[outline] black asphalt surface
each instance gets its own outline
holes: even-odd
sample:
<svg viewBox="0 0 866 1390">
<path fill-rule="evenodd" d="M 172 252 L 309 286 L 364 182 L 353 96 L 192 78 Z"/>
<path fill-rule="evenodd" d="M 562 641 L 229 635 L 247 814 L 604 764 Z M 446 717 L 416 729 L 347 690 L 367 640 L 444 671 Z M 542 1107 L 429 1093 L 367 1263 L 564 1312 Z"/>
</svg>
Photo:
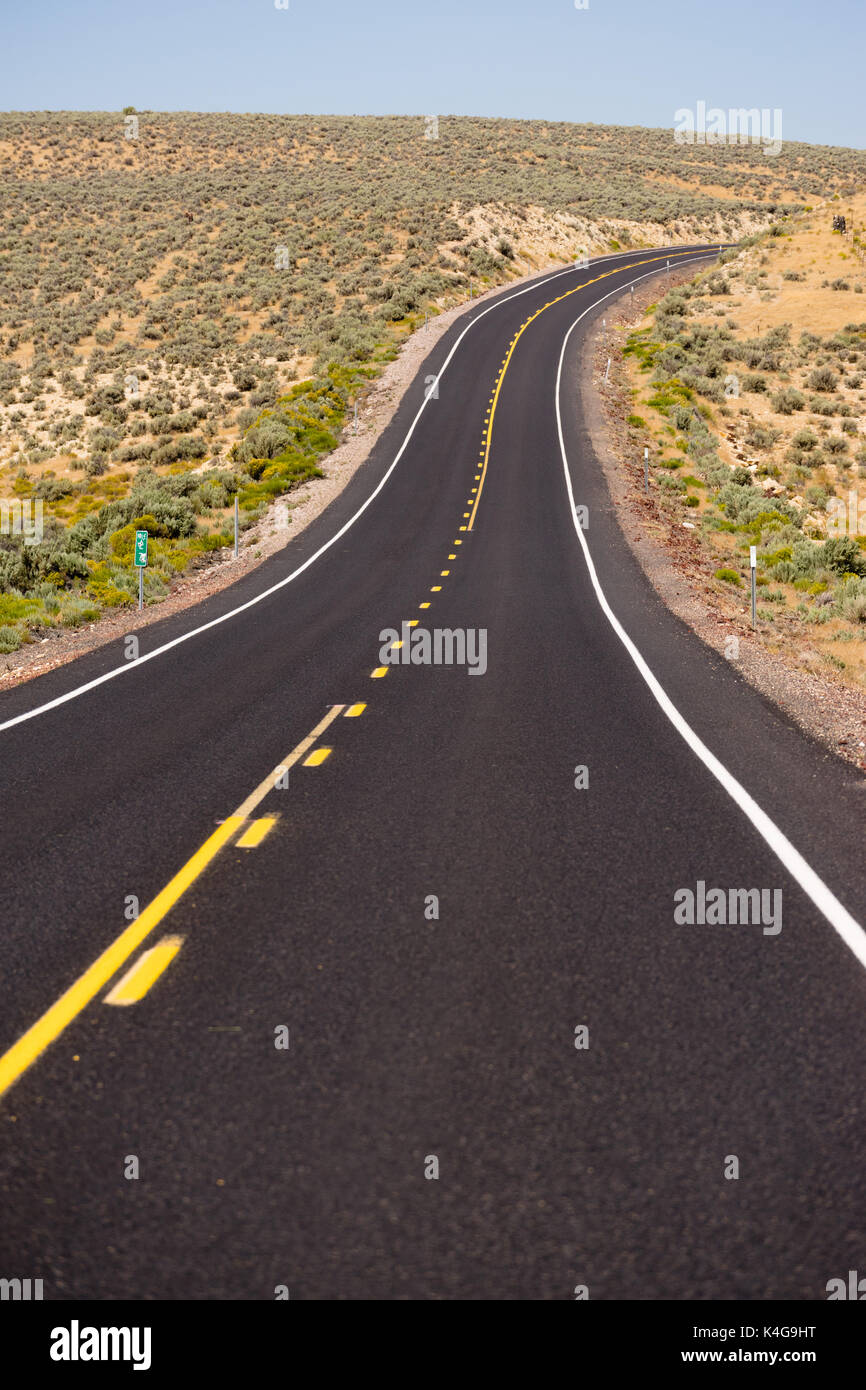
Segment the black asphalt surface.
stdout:
<svg viewBox="0 0 866 1390">
<path fill-rule="evenodd" d="M 503 382 L 475 530 L 463 533 L 492 388 L 512 338 L 529 314 L 586 279 L 659 253 L 635 253 L 508 295 L 466 336 L 394 473 L 354 527 L 292 583 L 248 611 L 66 704 L 0 734 L 2 949 L 0 1052 L 5 1052 L 122 931 L 126 896 L 148 903 L 236 807 L 335 704 L 367 703 L 360 719 L 337 718 L 320 741 L 334 751 L 319 768 L 296 767 L 259 810 L 280 820 L 258 849 L 225 848 L 145 942 L 180 934 L 183 949 L 140 1004 L 114 1009 L 97 997 L 0 1100 L 0 1265 L 5 1276 L 43 1277 L 49 1299 L 270 1299 L 285 1284 L 293 1299 L 570 1299 L 582 1284 L 594 1299 L 824 1299 L 827 1280 L 865 1267 L 863 967 L 667 720 L 599 607 L 571 521 L 556 430 L 554 387 L 562 340 L 577 315 L 596 304 L 571 339 L 564 378 L 564 429 L 577 502 L 589 506 L 588 542 L 609 603 L 682 714 L 860 922 L 866 921 L 862 778 L 798 731 L 664 608 L 635 563 L 619 529 L 578 409 L 585 330 L 640 270 L 622 269 L 545 310 L 521 337 Z M 252 597 L 292 571 L 349 519 L 390 466 L 424 395 L 462 328 L 488 306 L 475 305 L 433 350 L 380 444 L 341 496 L 295 543 L 231 589 L 143 633 L 145 652 Z M 487 629 L 488 669 L 399 666 L 376 680 L 381 631 L 416 617 L 424 627 Z M 711 886 L 783 889 L 783 930 L 769 937 L 757 925 L 675 925 L 674 893 L 701 880 Z M 0 723 L 123 663 L 121 643 L 0 696 Z M 139 1157 L 140 1180 L 123 1178 L 126 1156 Z M 727 1155 L 739 1157 L 740 1179 L 724 1179 Z M 278 1025 L 290 1028 L 289 1051 L 273 1046 Z M 589 1026 L 589 1049 L 575 1049 L 576 1026 Z M 439 897 L 439 920 L 424 918 L 428 895 Z M 575 789 L 575 766 L 589 768 L 589 788 Z"/>
</svg>

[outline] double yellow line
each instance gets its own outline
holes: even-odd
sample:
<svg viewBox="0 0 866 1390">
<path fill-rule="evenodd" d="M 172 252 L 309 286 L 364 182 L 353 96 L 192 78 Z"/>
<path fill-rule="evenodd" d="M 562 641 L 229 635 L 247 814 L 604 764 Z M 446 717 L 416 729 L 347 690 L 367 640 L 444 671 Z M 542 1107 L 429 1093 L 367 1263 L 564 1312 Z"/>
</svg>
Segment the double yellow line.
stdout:
<svg viewBox="0 0 866 1390">
<path fill-rule="evenodd" d="M 676 258 L 707 255 L 707 251 L 690 251 L 647 258 L 638 262 L 619 266 L 607 272 L 588 280 L 546 303 L 528 318 L 521 326 L 511 343 L 508 352 L 497 379 L 486 432 L 484 458 L 479 486 L 467 525 L 467 530 L 472 531 L 486 476 L 491 446 L 494 417 L 502 384 L 518 342 L 524 332 L 532 322 L 548 309 L 552 307 L 592 284 L 626 270 L 652 264 L 663 259 L 670 261 Z"/>
<path fill-rule="evenodd" d="M 255 809 L 285 775 L 309 750 L 321 735 L 346 707 L 340 704 L 331 706 L 328 713 L 319 723 L 258 786 L 233 814 L 223 821 L 201 847 L 141 913 L 46 1012 L 18 1040 L 0 1059 L 0 1096 L 4 1093 L 85 1008 L 119 970 L 236 833 L 249 819 Z M 154 951 L 134 989 L 144 992 L 170 962 L 181 944 L 176 938 L 169 938 Z M 114 1002 L 134 1002 L 134 993 L 126 992 Z M 347 712 L 352 715 L 364 708 L 355 705 Z"/>
</svg>

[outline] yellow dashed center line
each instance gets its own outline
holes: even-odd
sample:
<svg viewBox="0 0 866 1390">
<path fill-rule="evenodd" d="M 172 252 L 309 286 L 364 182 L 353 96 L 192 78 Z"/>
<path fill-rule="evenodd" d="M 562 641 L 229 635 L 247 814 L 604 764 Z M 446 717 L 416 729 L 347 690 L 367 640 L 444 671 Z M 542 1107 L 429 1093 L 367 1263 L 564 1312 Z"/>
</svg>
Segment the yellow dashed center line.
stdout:
<svg viewBox="0 0 866 1390">
<path fill-rule="evenodd" d="M 349 709 L 345 711 L 344 717 L 349 718 L 357 718 L 363 713 L 366 708 L 366 703 L 357 703 L 352 705 Z"/>
<path fill-rule="evenodd" d="M 331 753 L 333 749 L 325 747 L 321 747 L 314 750 L 304 761 L 302 765 L 306 767 L 316 767 L 324 763 Z"/>
<path fill-rule="evenodd" d="M 224 821 L 180 871 L 144 910 L 56 1002 L 0 1059 L 0 1095 L 4 1092 L 60 1034 L 115 974 L 233 835 L 244 821 L 235 815 Z"/>
<path fill-rule="evenodd" d="M 164 938 L 154 947 L 143 953 L 106 996 L 104 1003 L 117 1006 L 127 1006 L 140 1001 L 155 982 L 163 973 L 179 951 L 183 943 L 183 938 L 179 936 L 169 936 Z"/>
<path fill-rule="evenodd" d="M 263 817 L 254 821 L 236 843 L 239 848 L 249 849 L 258 847 L 276 823 L 276 817 Z"/>
<path fill-rule="evenodd" d="M 651 264 L 664 259 L 672 260 L 675 256 L 684 257 L 701 255 L 701 252 L 684 252 L 651 258 L 632 264 L 618 267 L 584 282 L 543 305 L 524 322 L 512 342 L 502 367 L 491 402 L 491 409 L 486 415 L 485 448 L 481 454 L 484 460 L 478 492 L 468 525 L 468 530 L 472 531 L 488 467 L 492 435 L 493 422 L 502 384 L 518 342 L 527 327 L 537 318 L 548 309 L 570 297 L 587 286 L 626 270 Z"/>
<path fill-rule="evenodd" d="M 64 993 L 0 1058 L 0 1096 L 4 1093 L 85 1008 L 126 963 L 142 943 L 210 864 L 220 851 L 244 825 L 260 802 L 272 791 L 285 773 L 307 753 L 321 734 L 346 707 L 335 704 L 314 729 L 254 791 L 232 815 L 223 820 L 200 848 L 141 913 Z M 131 977 L 142 969 L 138 984 L 146 980 L 145 989 L 156 979 L 180 946 L 174 947 L 170 956 L 164 942 L 145 955 L 149 958 L 147 967 L 139 961 L 126 982 L 132 990 Z M 330 750 L 317 750 L 326 756 Z M 172 943 L 182 938 L 168 938 Z"/>
<path fill-rule="evenodd" d="M 242 804 L 235 814 L 248 820 L 262 800 L 281 783 L 289 769 L 296 764 L 345 708 L 342 704 L 332 706 L 328 713 L 305 739 L 283 760 Z"/>
</svg>

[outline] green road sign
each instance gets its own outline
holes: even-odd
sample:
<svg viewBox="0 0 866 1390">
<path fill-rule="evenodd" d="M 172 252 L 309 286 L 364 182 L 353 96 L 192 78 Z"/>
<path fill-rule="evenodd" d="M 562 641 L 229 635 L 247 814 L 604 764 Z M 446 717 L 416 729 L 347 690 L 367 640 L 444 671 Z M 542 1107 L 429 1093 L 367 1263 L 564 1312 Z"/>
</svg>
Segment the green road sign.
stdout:
<svg viewBox="0 0 866 1390">
<path fill-rule="evenodd" d="M 135 532 L 135 539 L 134 562 L 135 567 L 143 568 L 147 566 L 148 531 L 140 530 Z"/>
</svg>

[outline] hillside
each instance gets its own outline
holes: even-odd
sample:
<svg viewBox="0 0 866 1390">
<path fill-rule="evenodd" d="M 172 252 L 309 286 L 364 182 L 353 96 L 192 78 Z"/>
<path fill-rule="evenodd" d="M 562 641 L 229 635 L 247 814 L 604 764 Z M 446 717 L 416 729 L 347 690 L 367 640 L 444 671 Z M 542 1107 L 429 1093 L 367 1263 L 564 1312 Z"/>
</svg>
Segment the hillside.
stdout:
<svg viewBox="0 0 866 1390">
<path fill-rule="evenodd" d="M 721 258 L 722 264 L 667 294 L 630 336 L 623 351 L 631 363 L 634 434 L 651 442 L 656 494 L 703 543 L 720 608 L 741 613 L 748 602 L 750 545 L 757 546 L 758 630 L 767 646 L 783 652 L 805 669 L 833 674 L 862 692 L 866 682 L 866 253 L 861 237 L 866 217 L 866 198 L 859 195 L 796 216 Z M 832 230 L 835 215 L 845 215 L 846 233 Z"/>
<path fill-rule="evenodd" d="M 0 652 L 13 650 L 33 633 L 92 620 L 102 608 L 133 603 L 132 532 L 143 523 L 153 538 L 146 597 L 156 602 L 182 569 L 218 555 L 228 540 L 228 516 L 237 494 L 245 527 L 253 526 L 273 500 L 317 473 L 316 463 L 335 446 L 352 403 L 424 316 L 543 265 L 621 246 L 749 236 L 780 215 L 837 193 L 846 199 L 866 170 L 862 152 L 790 144 L 773 160 L 759 147 L 678 146 L 669 131 L 441 117 L 435 129 L 422 118 L 340 118 L 131 113 L 10 113 L 0 116 L 0 147 L 6 176 L 0 202 L 0 497 L 43 504 L 44 543 L 27 546 L 21 536 L 0 535 Z"/>
</svg>

